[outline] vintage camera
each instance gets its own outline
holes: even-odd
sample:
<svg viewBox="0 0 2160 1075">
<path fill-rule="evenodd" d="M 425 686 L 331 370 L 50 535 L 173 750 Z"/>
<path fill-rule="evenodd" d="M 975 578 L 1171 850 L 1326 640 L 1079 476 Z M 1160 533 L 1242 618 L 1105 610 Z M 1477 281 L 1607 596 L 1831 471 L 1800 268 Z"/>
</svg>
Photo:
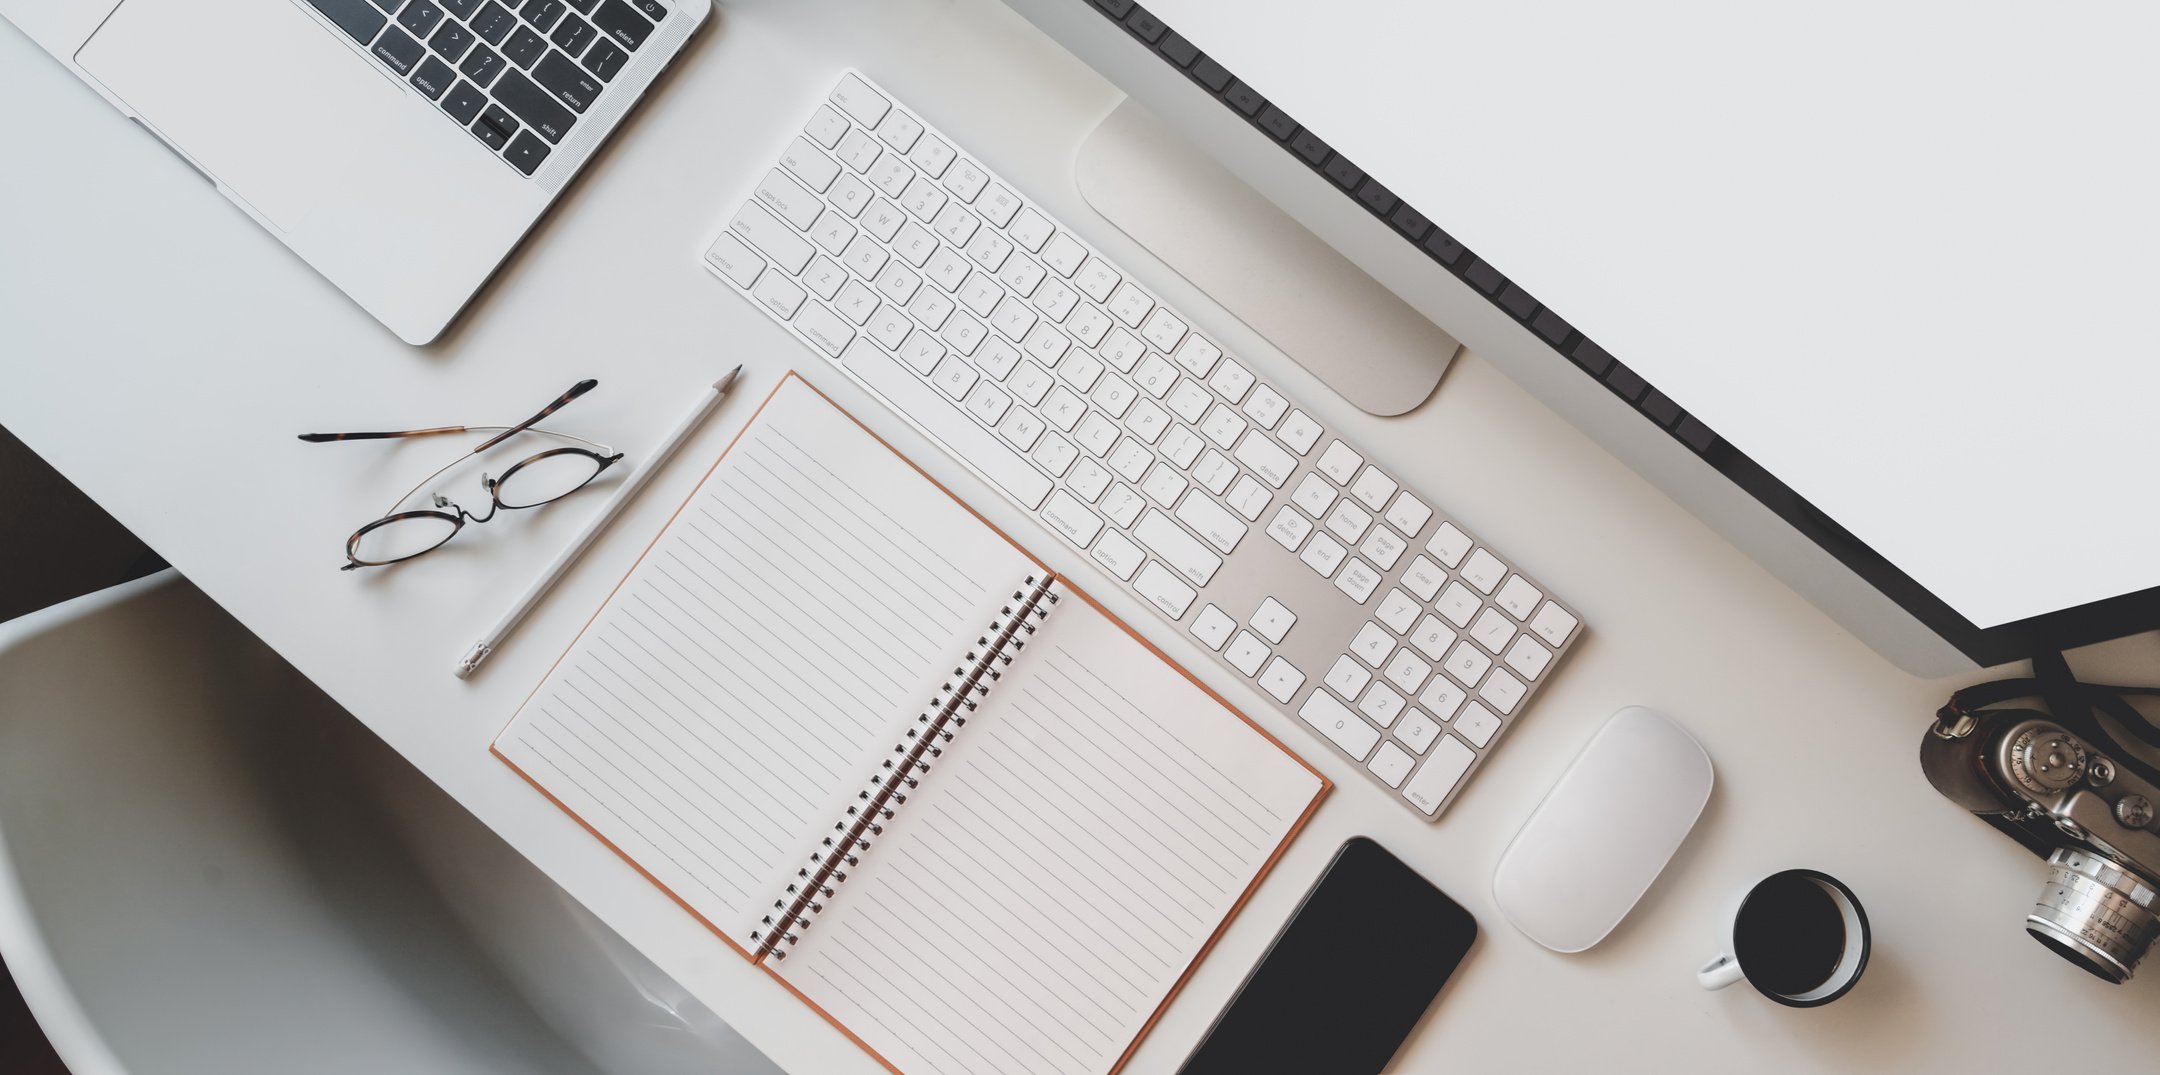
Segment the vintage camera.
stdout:
<svg viewBox="0 0 2160 1075">
<path fill-rule="evenodd" d="M 1943 714 L 1921 743 L 1921 762 L 1929 781 L 1947 798 L 1983 817 L 2047 858 L 2048 874 L 2025 924 L 2029 934 L 2071 962 L 2114 984 L 2127 980 L 2160 930 L 2160 827 L 2155 820 L 2160 788 L 2131 770 L 2143 767 L 2111 759 L 2043 713 L 2015 708 Z"/>
</svg>

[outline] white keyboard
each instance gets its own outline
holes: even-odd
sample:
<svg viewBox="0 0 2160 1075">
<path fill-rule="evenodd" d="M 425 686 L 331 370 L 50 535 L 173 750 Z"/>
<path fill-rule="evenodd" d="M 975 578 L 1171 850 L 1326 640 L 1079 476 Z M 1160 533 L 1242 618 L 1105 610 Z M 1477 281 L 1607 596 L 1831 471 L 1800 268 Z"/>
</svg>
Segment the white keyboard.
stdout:
<svg viewBox="0 0 2160 1075">
<path fill-rule="evenodd" d="M 1228 354 L 1184 317 L 860 73 L 846 72 L 705 251 L 706 266 L 1110 574 L 1423 816 L 1437 818 L 1583 632 L 1578 616 L 1541 586 Z"/>
</svg>

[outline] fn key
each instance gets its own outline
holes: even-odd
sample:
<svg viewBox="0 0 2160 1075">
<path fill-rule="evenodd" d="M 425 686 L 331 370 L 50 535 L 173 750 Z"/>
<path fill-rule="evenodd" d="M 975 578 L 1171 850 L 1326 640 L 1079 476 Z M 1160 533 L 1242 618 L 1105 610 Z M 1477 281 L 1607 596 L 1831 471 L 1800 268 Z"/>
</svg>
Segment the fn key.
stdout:
<svg viewBox="0 0 2160 1075">
<path fill-rule="evenodd" d="M 531 176 L 550 153 L 550 146 L 529 129 L 517 135 L 504 152 L 504 158 L 525 175 Z"/>
</svg>

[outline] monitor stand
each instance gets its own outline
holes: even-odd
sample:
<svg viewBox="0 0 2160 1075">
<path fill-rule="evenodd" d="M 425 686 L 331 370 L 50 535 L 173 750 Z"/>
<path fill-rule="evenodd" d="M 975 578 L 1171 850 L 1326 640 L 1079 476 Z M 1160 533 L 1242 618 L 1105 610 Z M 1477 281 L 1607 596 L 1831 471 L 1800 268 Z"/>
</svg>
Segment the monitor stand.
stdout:
<svg viewBox="0 0 2160 1075">
<path fill-rule="evenodd" d="M 1103 120 L 1081 145 L 1074 171 L 1083 198 L 1101 215 L 1354 405 L 1380 417 L 1404 414 L 1428 399 L 1459 348 L 1458 342 L 1188 141 L 1181 140 L 1142 106 L 1128 99 Z"/>
</svg>

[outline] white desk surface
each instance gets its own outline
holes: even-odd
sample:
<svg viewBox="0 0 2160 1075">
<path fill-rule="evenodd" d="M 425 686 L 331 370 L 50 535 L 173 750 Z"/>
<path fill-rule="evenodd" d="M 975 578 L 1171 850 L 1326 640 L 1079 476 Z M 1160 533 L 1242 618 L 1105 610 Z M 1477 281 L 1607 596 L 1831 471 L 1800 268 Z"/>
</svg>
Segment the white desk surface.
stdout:
<svg viewBox="0 0 2160 1075">
<path fill-rule="evenodd" d="M 1471 1062 L 1494 1069 L 1974 1070 L 2128 1064 L 2160 1054 L 2160 965 L 2121 989 L 2103 986 L 2027 939 L 2020 925 L 2042 865 L 1932 791 L 1914 760 L 1924 723 L 1954 683 L 1916 681 L 1880 659 L 1474 355 L 1459 360 L 1430 404 L 1396 421 L 1363 417 L 1223 315 L 1201 318 L 1247 359 L 1570 597 L 1592 629 L 1558 679 L 1440 825 L 1422 824 L 1128 597 L 700 269 L 701 247 L 844 64 L 861 66 L 1193 313 L 1212 306 L 1083 208 L 1069 173 L 1078 140 L 1118 99 L 1113 89 L 994 0 L 747 0 L 728 6 L 450 335 L 430 349 L 407 349 L 11 28 L 0 29 L 0 100 L 14 102 L 0 187 L 0 421 L 778 1062 L 799 1073 L 875 1072 L 872 1060 L 698 925 L 485 752 L 489 740 L 783 369 L 793 364 L 1014 535 L 1074 575 L 1335 778 L 1340 785 L 1135 1056 L 1131 1072 L 1173 1071 L 1341 840 L 1371 834 L 1473 910 L 1484 936 L 1395 1065 L 1416 1072 Z M 342 538 L 453 449 L 443 442 L 300 444 L 299 431 L 515 421 L 584 375 L 602 386 L 550 423 L 643 454 L 700 385 L 740 359 L 748 381 L 475 681 L 453 679 L 452 662 L 601 502 L 595 495 L 471 530 L 450 550 L 396 570 L 339 573 Z M 1695 731 L 1715 760 L 1720 782 L 1699 828 L 1634 915 L 1586 955 L 1541 950 L 1501 920 L 1488 895 L 1493 862 L 1541 795 L 1604 716 L 1630 702 L 1659 707 Z M 1692 970 L 1720 946 L 1720 907 L 1755 877 L 1796 864 L 1836 873 L 1861 894 L 1877 932 L 1874 959 L 1856 992 L 1824 1010 L 1788 1011 L 1743 988 L 1702 993 Z M 2078 657 L 2085 669 L 2152 681 L 2150 639 Z M 1376 910 L 1363 942 L 1386 945 L 1385 907 Z"/>
</svg>

